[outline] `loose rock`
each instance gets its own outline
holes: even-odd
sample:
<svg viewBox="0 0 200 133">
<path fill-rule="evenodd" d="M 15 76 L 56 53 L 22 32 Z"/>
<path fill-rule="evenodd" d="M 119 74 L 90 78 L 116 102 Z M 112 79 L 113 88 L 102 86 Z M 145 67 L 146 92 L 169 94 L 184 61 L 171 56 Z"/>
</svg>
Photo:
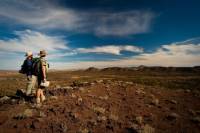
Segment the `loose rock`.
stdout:
<svg viewBox="0 0 200 133">
<path fill-rule="evenodd" d="M 159 104 L 159 99 L 155 98 L 156 99 L 152 99 L 151 104 L 155 105 L 156 106 L 160 105 Z"/>
<path fill-rule="evenodd" d="M 138 124 L 142 124 L 143 121 L 143 117 L 141 116 L 137 116 L 135 119 Z"/>
<path fill-rule="evenodd" d="M 105 108 L 99 107 L 93 107 L 93 110 L 98 113 L 104 114 L 105 112 Z"/>
<path fill-rule="evenodd" d="M 172 113 L 168 115 L 167 118 L 169 120 L 176 120 L 179 116 L 179 115 L 175 113 Z"/>
<path fill-rule="evenodd" d="M 149 125 L 147 124 L 145 124 L 144 128 L 141 133 L 154 133 L 155 131 L 155 129 Z"/>
<path fill-rule="evenodd" d="M 59 98 L 56 96 L 50 96 L 49 99 L 52 100 L 57 100 Z"/>
<path fill-rule="evenodd" d="M 193 122 L 197 124 L 199 124 L 200 122 L 200 117 L 194 117 L 190 120 Z"/>
<path fill-rule="evenodd" d="M 5 96 L 1 98 L 0 97 L 0 102 L 4 102 L 11 99 L 9 98 L 11 97 Z"/>
<path fill-rule="evenodd" d="M 118 121 L 119 117 L 116 115 L 112 113 L 111 113 L 109 117 L 109 119 L 116 121 Z"/>
<path fill-rule="evenodd" d="M 106 121 L 107 119 L 107 117 L 105 116 L 98 116 L 97 119 L 98 122 Z"/>
</svg>

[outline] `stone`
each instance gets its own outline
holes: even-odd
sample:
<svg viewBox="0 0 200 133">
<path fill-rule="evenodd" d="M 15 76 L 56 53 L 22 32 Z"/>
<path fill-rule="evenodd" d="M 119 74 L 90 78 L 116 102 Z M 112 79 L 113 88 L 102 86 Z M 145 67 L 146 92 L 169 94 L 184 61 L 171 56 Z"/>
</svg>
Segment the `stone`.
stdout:
<svg viewBox="0 0 200 133">
<path fill-rule="evenodd" d="M 188 111 L 190 114 L 194 116 L 195 114 L 196 116 L 196 112 L 194 110 L 190 109 Z"/>
<path fill-rule="evenodd" d="M 74 119 L 78 119 L 78 113 L 74 112 L 69 112 L 69 116 L 73 118 Z"/>
<path fill-rule="evenodd" d="M 82 93 L 85 92 L 85 88 L 81 87 L 79 89 Z"/>
<path fill-rule="evenodd" d="M 105 116 L 98 116 L 97 119 L 98 122 L 106 121 L 107 119 L 107 117 Z"/>
<path fill-rule="evenodd" d="M 155 98 L 156 99 L 152 99 L 151 104 L 155 105 L 156 106 L 160 105 L 159 104 L 159 99 Z"/>
<path fill-rule="evenodd" d="M 119 117 L 116 115 L 112 113 L 111 113 L 109 117 L 109 119 L 116 121 L 118 121 Z"/>
<path fill-rule="evenodd" d="M 93 86 L 96 84 L 93 82 L 90 83 L 92 87 Z"/>
<path fill-rule="evenodd" d="M 143 133 L 155 133 L 155 129 L 149 125 L 147 124 L 146 123 L 142 131 L 140 132 Z"/>
<path fill-rule="evenodd" d="M 62 87 L 60 85 L 55 85 L 57 86 L 54 88 L 58 89 Z"/>
<path fill-rule="evenodd" d="M 138 89 L 135 91 L 136 95 L 141 95 L 139 94 L 145 95 L 146 94 L 142 89 Z"/>
<path fill-rule="evenodd" d="M 11 99 L 9 98 L 11 97 L 5 96 L 1 98 L 0 97 L 0 102 L 4 102 Z"/>
<path fill-rule="evenodd" d="M 129 85 L 133 85 L 133 82 L 124 82 Z"/>
<path fill-rule="evenodd" d="M 33 110 L 31 109 L 26 109 L 23 114 L 23 115 L 25 118 L 30 117 L 34 116 L 33 115 Z"/>
<path fill-rule="evenodd" d="M 177 104 L 177 101 L 175 100 L 170 100 L 170 103 L 175 104 Z"/>
<path fill-rule="evenodd" d="M 124 129 L 124 132 L 127 133 L 139 133 L 135 128 L 131 127 L 128 127 Z"/>
<path fill-rule="evenodd" d="M 44 118 L 42 117 L 46 117 L 45 113 L 41 111 L 39 111 L 39 117 Z"/>
<path fill-rule="evenodd" d="M 49 99 L 52 100 L 57 100 L 59 98 L 56 96 L 50 96 Z"/>
<path fill-rule="evenodd" d="M 90 128 L 95 127 L 93 126 L 97 126 L 97 121 L 93 119 L 90 119 L 87 123 L 87 127 Z"/>
<path fill-rule="evenodd" d="M 86 81 L 85 81 L 81 83 L 85 86 L 91 85 L 90 84 L 90 83 Z"/>
<path fill-rule="evenodd" d="M 155 99 L 155 95 L 151 94 L 148 96 L 152 99 Z"/>
<path fill-rule="evenodd" d="M 65 87 L 62 88 L 68 90 L 73 90 L 73 87 L 69 86 L 65 86 Z"/>
<path fill-rule="evenodd" d="M 71 95 L 72 98 L 76 98 L 76 96 L 73 92 Z"/>
<path fill-rule="evenodd" d="M 198 115 L 200 115 L 200 110 L 197 110 L 196 113 Z"/>
<path fill-rule="evenodd" d="M 79 133 L 89 133 L 89 130 L 87 128 L 81 129 L 83 128 L 79 129 Z"/>
<path fill-rule="evenodd" d="M 31 109 L 27 109 L 22 113 L 20 113 L 14 116 L 13 118 L 18 120 L 23 119 L 30 117 L 34 116 L 33 115 L 33 110 Z"/>
<path fill-rule="evenodd" d="M 200 117 L 196 116 L 196 117 L 191 118 L 191 121 L 194 123 L 199 124 L 200 122 Z"/>
<path fill-rule="evenodd" d="M 170 113 L 172 114 L 167 115 L 167 119 L 170 120 L 176 120 L 179 116 L 179 115 L 175 113 Z"/>
<path fill-rule="evenodd" d="M 16 101 L 15 99 L 11 99 L 11 101 L 13 104 L 17 102 Z"/>
<path fill-rule="evenodd" d="M 79 97 L 76 104 L 79 105 L 81 105 L 83 101 L 84 100 L 80 97 Z"/>
<path fill-rule="evenodd" d="M 143 117 L 141 116 L 137 116 L 135 119 L 135 120 L 138 124 L 142 124 L 143 122 Z"/>
<path fill-rule="evenodd" d="M 65 123 L 61 123 L 60 126 L 61 130 L 63 133 L 67 132 L 68 129 Z"/>
<path fill-rule="evenodd" d="M 93 107 L 94 112 L 104 114 L 105 112 L 105 108 L 99 107 Z"/>
<path fill-rule="evenodd" d="M 35 120 L 36 121 L 33 121 L 30 127 L 34 129 L 39 129 L 40 127 L 40 123 L 39 122 Z"/>
<path fill-rule="evenodd" d="M 103 80 L 101 79 L 99 80 L 94 81 L 98 83 L 103 83 Z"/>
<path fill-rule="evenodd" d="M 185 90 L 186 93 L 190 93 L 192 91 L 188 89 Z"/>
<path fill-rule="evenodd" d="M 106 94 L 105 96 L 99 96 L 99 99 L 103 100 L 107 100 L 109 98 Z"/>
</svg>

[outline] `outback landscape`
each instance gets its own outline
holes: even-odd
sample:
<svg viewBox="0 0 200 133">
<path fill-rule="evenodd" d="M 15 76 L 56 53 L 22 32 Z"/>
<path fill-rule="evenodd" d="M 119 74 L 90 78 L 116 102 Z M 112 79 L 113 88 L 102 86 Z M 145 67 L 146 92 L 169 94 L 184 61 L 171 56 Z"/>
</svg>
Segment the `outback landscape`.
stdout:
<svg viewBox="0 0 200 133">
<path fill-rule="evenodd" d="M 109 132 L 118 133 L 200 133 L 200 67 L 149 67 L 142 66 L 138 67 L 122 68 L 116 67 L 99 69 L 92 67 L 85 70 L 67 71 L 53 71 L 49 72 L 48 79 L 52 85 L 45 91 L 47 99 L 39 109 L 34 106 L 34 98 L 25 99 L 22 94 L 26 85 L 26 76 L 14 71 L 0 71 L 0 132 L 5 133 L 10 133 L 17 132 L 21 133 L 34 132 L 49 133 L 54 132 L 59 133 L 105 133 Z"/>
</svg>

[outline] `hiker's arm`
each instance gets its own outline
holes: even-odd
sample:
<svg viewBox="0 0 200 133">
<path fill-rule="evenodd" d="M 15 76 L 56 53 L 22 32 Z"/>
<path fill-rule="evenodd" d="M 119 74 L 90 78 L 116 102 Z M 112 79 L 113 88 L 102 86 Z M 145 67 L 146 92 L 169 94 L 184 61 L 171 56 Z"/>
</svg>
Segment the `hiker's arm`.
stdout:
<svg viewBox="0 0 200 133">
<path fill-rule="evenodd" d="M 46 66 L 44 65 L 42 65 L 42 72 L 44 80 L 46 80 Z"/>
<path fill-rule="evenodd" d="M 43 80 L 46 80 L 46 64 L 42 59 L 41 63 L 42 69 Z"/>
</svg>

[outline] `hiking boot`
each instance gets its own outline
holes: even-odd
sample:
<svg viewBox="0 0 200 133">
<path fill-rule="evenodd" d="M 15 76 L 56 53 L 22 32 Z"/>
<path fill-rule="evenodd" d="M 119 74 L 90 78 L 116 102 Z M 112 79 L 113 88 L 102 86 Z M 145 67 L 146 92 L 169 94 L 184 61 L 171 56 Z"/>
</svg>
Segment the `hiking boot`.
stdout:
<svg viewBox="0 0 200 133">
<path fill-rule="evenodd" d="M 39 104 L 40 104 L 40 98 L 36 98 L 36 103 Z"/>
<path fill-rule="evenodd" d="M 36 95 L 36 91 L 32 91 L 31 94 L 32 95 L 36 96 L 34 95 Z"/>
<path fill-rule="evenodd" d="M 41 103 L 37 103 L 35 106 L 35 108 L 39 108 L 43 105 Z"/>
<path fill-rule="evenodd" d="M 42 102 L 46 100 L 46 97 L 45 96 L 41 96 L 41 100 Z"/>
</svg>

